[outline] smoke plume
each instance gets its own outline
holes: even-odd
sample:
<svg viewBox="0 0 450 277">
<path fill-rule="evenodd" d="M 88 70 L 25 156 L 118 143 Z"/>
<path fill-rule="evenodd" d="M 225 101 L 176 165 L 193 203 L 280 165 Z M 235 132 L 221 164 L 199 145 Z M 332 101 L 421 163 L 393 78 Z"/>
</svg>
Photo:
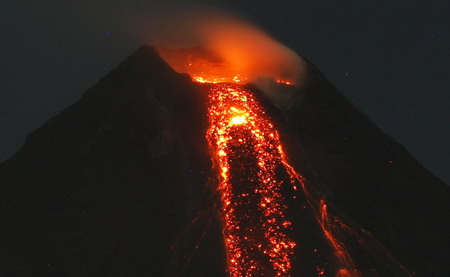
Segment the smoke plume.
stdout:
<svg viewBox="0 0 450 277">
<path fill-rule="evenodd" d="M 173 48 L 181 48 L 200 47 L 210 52 L 216 59 L 210 59 L 209 71 L 202 66 L 201 70 L 204 74 L 221 72 L 223 74 L 239 75 L 244 76 L 248 82 L 254 82 L 262 78 L 286 82 L 299 86 L 301 85 L 303 75 L 303 60 L 293 51 L 275 40 L 256 26 L 236 16 L 211 8 L 205 9 L 204 7 L 193 9 L 179 8 L 175 10 L 171 8 L 158 11 L 160 15 L 155 14 L 150 17 L 153 19 L 140 22 L 143 27 L 141 31 L 148 43 L 152 45 Z M 175 70 L 193 75 L 191 64 L 180 64 L 180 60 L 166 53 L 162 55 Z M 192 63 L 185 58 L 181 63 Z"/>
</svg>

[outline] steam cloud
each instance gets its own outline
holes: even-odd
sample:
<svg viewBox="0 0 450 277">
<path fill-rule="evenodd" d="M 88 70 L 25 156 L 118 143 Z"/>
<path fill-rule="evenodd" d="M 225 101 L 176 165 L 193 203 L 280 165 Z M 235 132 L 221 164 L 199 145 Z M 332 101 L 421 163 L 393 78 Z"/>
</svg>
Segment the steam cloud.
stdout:
<svg viewBox="0 0 450 277">
<path fill-rule="evenodd" d="M 304 62 L 295 52 L 276 41 L 257 27 L 237 17 L 212 8 L 180 9 L 174 11 L 173 7 L 159 12 L 165 16 L 153 14 L 150 20 L 145 20 L 140 23 L 143 27 L 141 31 L 147 42 L 153 45 L 176 48 L 183 48 L 200 46 L 219 56 L 227 65 L 229 70 L 248 76 L 249 81 L 255 81 L 269 78 L 275 80 L 286 80 L 300 87 L 304 73 Z"/>
</svg>

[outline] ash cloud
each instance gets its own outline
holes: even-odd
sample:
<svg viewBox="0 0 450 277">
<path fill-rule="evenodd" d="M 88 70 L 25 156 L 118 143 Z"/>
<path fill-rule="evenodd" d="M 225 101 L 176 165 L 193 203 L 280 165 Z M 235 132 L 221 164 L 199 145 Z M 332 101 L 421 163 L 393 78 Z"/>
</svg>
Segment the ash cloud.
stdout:
<svg viewBox="0 0 450 277">
<path fill-rule="evenodd" d="M 142 16 L 138 23 L 140 35 L 146 43 L 159 46 L 177 48 L 202 47 L 220 56 L 230 69 L 235 72 L 246 75 L 249 81 L 258 84 L 260 79 L 285 80 L 297 86 L 301 86 L 304 76 L 304 61 L 293 51 L 275 40 L 259 28 L 247 21 L 233 14 L 224 12 L 214 8 L 201 6 L 194 7 L 174 6 L 157 9 L 159 12 L 154 12 L 149 15 Z"/>
</svg>

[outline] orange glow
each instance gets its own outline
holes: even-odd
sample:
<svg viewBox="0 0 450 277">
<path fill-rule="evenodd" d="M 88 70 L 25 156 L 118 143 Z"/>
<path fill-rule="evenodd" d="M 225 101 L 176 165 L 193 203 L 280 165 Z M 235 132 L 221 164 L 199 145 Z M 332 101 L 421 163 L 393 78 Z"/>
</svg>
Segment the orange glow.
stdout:
<svg viewBox="0 0 450 277">
<path fill-rule="evenodd" d="M 188 73 L 196 82 L 203 83 L 209 83 L 213 84 L 222 83 L 240 83 L 244 84 L 249 82 L 249 74 L 238 73 L 238 71 L 219 55 L 215 52 L 201 48 L 185 49 L 175 49 L 159 48 L 158 50 L 160 54 L 164 59 L 175 71 L 182 73 Z"/>
<path fill-rule="evenodd" d="M 237 63 L 238 59 L 230 58 L 231 52 L 225 49 L 214 51 L 199 48 L 185 49 L 176 49 L 158 48 L 160 54 L 169 65 L 177 72 L 189 74 L 195 82 L 216 84 L 219 83 L 230 83 L 245 84 L 254 81 L 260 77 L 267 77 L 262 70 L 263 67 L 269 67 L 266 65 L 260 65 L 253 61 L 248 60 L 251 56 L 245 56 L 247 60 L 243 65 Z M 281 72 L 272 72 L 269 76 L 277 83 L 287 85 L 294 85 L 297 78 L 289 75 L 284 77 Z"/>
<path fill-rule="evenodd" d="M 143 36 L 141 40 L 146 41 L 151 45 L 162 46 L 158 50 L 162 56 L 175 71 L 188 74 L 200 82 L 218 83 L 216 82 L 243 83 L 255 82 L 258 78 L 266 78 L 274 80 L 288 80 L 292 85 L 300 86 L 304 80 L 306 67 L 302 58 L 296 53 L 247 20 L 217 9 L 205 7 L 198 8 L 191 3 L 181 9 L 169 9 L 162 12 L 159 8 L 148 20 L 136 27 L 145 26 L 142 31 Z M 208 51 L 207 55 L 200 55 L 201 49 Z M 167 48 L 179 49 L 177 54 Z M 207 81 L 202 81 L 200 77 Z"/>
</svg>

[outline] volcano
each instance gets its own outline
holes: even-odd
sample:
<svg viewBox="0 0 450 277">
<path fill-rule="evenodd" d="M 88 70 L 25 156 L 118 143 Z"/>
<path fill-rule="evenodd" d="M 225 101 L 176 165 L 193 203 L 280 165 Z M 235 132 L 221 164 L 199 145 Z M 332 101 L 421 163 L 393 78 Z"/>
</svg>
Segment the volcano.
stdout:
<svg viewBox="0 0 450 277">
<path fill-rule="evenodd" d="M 0 165 L 1 194 L 0 275 L 13 277 L 40 276 L 314 276 L 449 276 L 450 189 L 418 163 L 404 148 L 382 132 L 356 108 L 305 58 L 305 83 L 300 87 L 292 86 L 290 80 L 244 84 L 227 82 L 242 80 L 231 75 L 225 83 L 208 82 L 205 78 L 196 80 L 187 74 L 179 73 L 152 46 L 143 46 L 82 96 L 80 100 L 66 109 L 29 135 L 19 152 Z M 264 93 L 268 87 L 283 92 L 282 96 Z"/>
</svg>

